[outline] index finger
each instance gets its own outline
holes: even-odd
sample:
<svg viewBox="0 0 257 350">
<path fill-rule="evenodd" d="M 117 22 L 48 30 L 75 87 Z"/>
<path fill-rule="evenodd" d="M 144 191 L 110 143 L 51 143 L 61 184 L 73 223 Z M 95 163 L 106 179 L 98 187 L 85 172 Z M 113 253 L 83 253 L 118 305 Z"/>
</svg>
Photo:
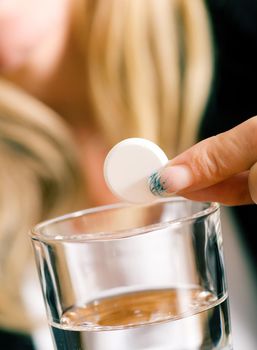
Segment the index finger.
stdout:
<svg viewBox="0 0 257 350">
<path fill-rule="evenodd" d="M 257 117 L 252 117 L 243 123 L 228 131 L 209 138 L 196 144 L 170 161 L 158 174 L 158 179 L 157 183 L 162 191 L 156 191 L 155 194 L 161 194 L 160 192 L 172 193 L 196 191 L 201 189 L 206 188 L 225 180 L 236 174 L 240 173 L 251 168 L 257 159 Z"/>
</svg>

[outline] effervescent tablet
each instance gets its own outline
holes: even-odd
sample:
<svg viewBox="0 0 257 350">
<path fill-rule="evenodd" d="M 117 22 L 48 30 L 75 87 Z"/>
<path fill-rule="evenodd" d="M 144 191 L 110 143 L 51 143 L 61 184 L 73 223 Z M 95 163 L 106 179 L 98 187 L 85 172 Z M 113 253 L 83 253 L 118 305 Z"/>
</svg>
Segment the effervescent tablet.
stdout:
<svg viewBox="0 0 257 350">
<path fill-rule="evenodd" d="M 133 203 L 142 203 L 156 200 L 156 196 L 152 194 L 149 188 L 148 180 L 149 176 L 161 168 L 168 162 L 168 158 L 161 148 L 153 142 L 146 139 L 138 138 L 130 138 L 122 141 L 115 145 L 110 151 L 105 159 L 104 172 L 105 181 L 112 192 L 121 199 Z"/>
</svg>

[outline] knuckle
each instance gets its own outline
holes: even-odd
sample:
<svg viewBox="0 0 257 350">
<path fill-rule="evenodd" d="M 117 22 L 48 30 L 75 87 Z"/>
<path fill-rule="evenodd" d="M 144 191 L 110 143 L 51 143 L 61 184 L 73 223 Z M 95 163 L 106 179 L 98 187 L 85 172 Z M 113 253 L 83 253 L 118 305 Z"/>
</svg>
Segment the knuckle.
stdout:
<svg viewBox="0 0 257 350">
<path fill-rule="evenodd" d="M 209 139 L 209 145 L 206 147 L 204 147 L 202 152 L 198 152 L 195 156 L 194 163 L 197 165 L 195 170 L 197 176 L 203 178 L 203 176 L 206 180 L 211 179 L 216 180 L 221 179 L 228 166 L 228 165 L 224 158 L 220 156 L 220 152 L 222 152 L 222 146 L 220 138 L 218 136 L 214 136 Z"/>
<path fill-rule="evenodd" d="M 257 116 L 251 117 L 248 121 L 249 139 L 248 140 L 250 148 L 250 150 L 256 151 L 257 149 Z"/>
</svg>

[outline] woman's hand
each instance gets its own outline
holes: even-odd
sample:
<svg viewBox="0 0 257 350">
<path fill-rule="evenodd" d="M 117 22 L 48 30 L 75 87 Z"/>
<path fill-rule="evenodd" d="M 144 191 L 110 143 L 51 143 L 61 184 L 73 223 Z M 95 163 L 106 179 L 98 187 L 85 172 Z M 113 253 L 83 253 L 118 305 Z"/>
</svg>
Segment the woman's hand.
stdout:
<svg viewBox="0 0 257 350">
<path fill-rule="evenodd" d="M 257 203 L 257 116 L 256 116 L 228 131 L 206 139 L 196 144 L 170 161 L 162 170 L 151 177 L 150 186 L 153 193 L 162 196 L 177 194 L 193 200 L 202 201 L 215 201 L 229 205 L 236 205 L 253 203 Z"/>
</svg>

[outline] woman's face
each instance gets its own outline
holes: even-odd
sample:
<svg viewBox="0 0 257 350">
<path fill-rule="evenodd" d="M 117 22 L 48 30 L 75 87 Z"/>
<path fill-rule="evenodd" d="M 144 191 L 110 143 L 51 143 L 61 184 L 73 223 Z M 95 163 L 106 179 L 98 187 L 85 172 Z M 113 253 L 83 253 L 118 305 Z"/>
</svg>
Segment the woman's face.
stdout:
<svg viewBox="0 0 257 350">
<path fill-rule="evenodd" d="M 22 65 L 26 60 L 30 54 L 48 35 L 52 35 L 53 31 L 60 30 L 65 23 L 69 7 L 70 0 L 0 0 L 0 72 L 12 70 Z"/>
</svg>

